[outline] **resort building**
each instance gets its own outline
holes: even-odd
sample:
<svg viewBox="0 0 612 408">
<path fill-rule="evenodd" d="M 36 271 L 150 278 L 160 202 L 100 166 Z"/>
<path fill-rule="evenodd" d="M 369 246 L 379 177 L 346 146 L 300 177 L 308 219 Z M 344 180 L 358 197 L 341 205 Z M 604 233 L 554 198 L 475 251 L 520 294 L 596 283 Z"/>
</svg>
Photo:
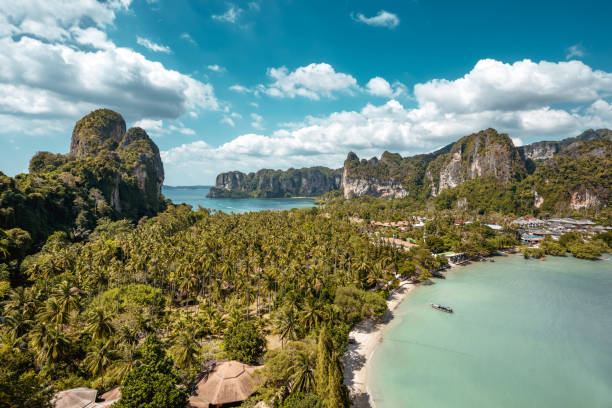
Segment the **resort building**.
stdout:
<svg viewBox="0 0 612 408">
<path fill-rule="evenodd" d="M 525 218 L 520 218 L 513 221 L 512 222 L 513 225 L 517 225 L 518 227 L 523 229 L 530 228 L 539 228 L 543 226 L 545 222 L 541 220 L 534 217 L 523 217 Z"/>
<path fill-rule="evenodd" d="M 241 402 L 245 400 L 255 392 L 257 385 L 257 381 L 252 376 L 262 366 L 252 366 L 236 361 L 224 361 L 216 364 L 212 370 L 203 377 L 196 385 L 195 395 L 190 397 L 188 407 L 193 408 L 230 407 L 239 406 Z"/>
</svg>

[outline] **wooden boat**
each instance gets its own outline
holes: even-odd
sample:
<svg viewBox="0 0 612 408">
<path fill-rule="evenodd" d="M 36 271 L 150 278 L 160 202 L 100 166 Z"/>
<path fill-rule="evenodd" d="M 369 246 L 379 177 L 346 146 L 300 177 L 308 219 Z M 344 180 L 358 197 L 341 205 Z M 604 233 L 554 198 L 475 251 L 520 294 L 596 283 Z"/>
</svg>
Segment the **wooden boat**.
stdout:
<svg viewBox="0 0 612 408">
<path fill-rule="evenodd" d="M 453 313 L 453 309 L 449 307 L 437 304 L 431 303 L 432 308 L 445 312 L 449 313 Z"/>
</svg>

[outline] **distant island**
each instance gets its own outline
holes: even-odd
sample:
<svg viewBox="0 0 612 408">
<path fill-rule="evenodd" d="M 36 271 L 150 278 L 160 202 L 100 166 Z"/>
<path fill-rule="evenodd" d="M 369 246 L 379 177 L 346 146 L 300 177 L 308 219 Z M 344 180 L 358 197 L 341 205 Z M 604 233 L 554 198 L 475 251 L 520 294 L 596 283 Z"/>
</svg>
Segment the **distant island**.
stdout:
<svg viewBox="0 0 612 408">
<path fill-rule="evenodd" d="M 310 167 L 312 168 L 290 169 L 285 171 L 279 170 L 262 169 L 255 173 L 247 174 L 237 171 L 222 173 L 217 176 L 215 187 L 211 188 L 208 197 L 215 198 L 246 198 L 250 197 L 257 198 L 306 197 L 315 197 L 342 187 L 342 172 L 340 168 L 335 170 L 324 167 Z"/>
</svg>

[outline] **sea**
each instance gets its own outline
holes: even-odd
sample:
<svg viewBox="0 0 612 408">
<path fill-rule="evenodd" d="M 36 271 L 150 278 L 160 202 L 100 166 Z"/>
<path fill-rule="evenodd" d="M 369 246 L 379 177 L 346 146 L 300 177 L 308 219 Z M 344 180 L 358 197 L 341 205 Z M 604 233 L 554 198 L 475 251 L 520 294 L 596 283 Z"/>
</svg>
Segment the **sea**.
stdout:
<svg viewBox="0 0 612 408">
<path fill-rule="evenodd" d="M 198 206 L 228 213 L 241 213 L 266 210 L 288 210 L 294 208 L 309 208 L 315 206 L 313 198 L 278 198 L 264 199 L 248 198 L 242 199 L 210 198 L 206 198 L 211 186 L 196 186 L 178 187 L 162 186 L 162 192 L 165 197 L 169 199 L 176 204 L 186 203 L 192 206 L 194 210 L 198 210 Z"/>
<path fill-rule="evenodd" d="M 612 266 L 611 255 L 607 253 L 605 261 L 578 260 L 572 257 L 547 257 L 545 261 L 525 260 L 522 256 L 496 257 L 495 263 L 485 262 L 477 263 L 448 272 L 446 280 L 436 280 L 434 285 L 418 287 L 395 309 L 394 316 L 372 358 L 367 385 L 375 408 L 417 408 L 530 407 L 539 408 L 612 407 Z M 432 309 L 429 303 L 438 303 L 454 308 L 453 315 Z"/>
</svg>

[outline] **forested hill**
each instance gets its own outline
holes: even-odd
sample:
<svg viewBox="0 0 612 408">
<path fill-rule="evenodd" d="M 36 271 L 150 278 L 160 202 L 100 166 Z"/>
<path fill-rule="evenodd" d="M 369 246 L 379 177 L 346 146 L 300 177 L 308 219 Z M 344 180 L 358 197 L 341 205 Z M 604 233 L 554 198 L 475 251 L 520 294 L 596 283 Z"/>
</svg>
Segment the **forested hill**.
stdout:
<svg viewBox="0 0 612 408">
<path fill-rule="evenodd" d="M 380 158 L 360 159 L 353 153 L 349 153 L 344 165 L 343 178 L 344 197 L 348 199 L 361 196 L 371 196 L 393 198 L 410 198 L 422 202 L 434 201 L 438 208 L 459 208 L 483 211 L 495 211 L 514 213 L 537 211 L 558 212 L 604 207 L 608 205 L 612 180 L 612 131 L 607 129 L 589 130 L 576 137 L 554 142 L 540 142 L 516 148 L 507 134 L 501 134 L 492 128 L 462 138 L 455 143 L 430 154 L 406 157 L 386 152 Z"/>
<path fill-rule="evenodd" d="M 331 169 L 324 167 L 312 167 L 299 169 L 278 170 L 262 169 L 255 173 L 246 174 L 238 171 L 227 172 L 219 174 L 216 179 L 216 186 L 210 189 L 209 197 L 218 198 L 224 197 L 231 198 L 243 198 L 247 197 L 268 198 L 305 196 L 314 197 L 341 188 L 342 176 L 341 169 Z"/>
<path fill-rule="evenodd" d="M 160 190 L 164 179 L 164 172 L 158 148 L 142 128 L 132 128 L 126 131 L 126 124 L 121 115 L 111 110 L 100 109 L 90 113 L 78 121 L 73 130 L 69 154 L 55 154 L 47 152 L 39 152 L 31 159 L 28 174 L 20 174 L 12 178 L 0 173 L 0 227 L 21 244 L 14 242 L 22 251 L 26 242 L 36 245 L 55 231 L 63 231 L 77 239 L 84 237 L 95 228 L 98 219 L 105 217 L 113 219 L 124 218 L 137 220 L 144 216 L 152 216 L 167 207 Z"/>
</svg>

